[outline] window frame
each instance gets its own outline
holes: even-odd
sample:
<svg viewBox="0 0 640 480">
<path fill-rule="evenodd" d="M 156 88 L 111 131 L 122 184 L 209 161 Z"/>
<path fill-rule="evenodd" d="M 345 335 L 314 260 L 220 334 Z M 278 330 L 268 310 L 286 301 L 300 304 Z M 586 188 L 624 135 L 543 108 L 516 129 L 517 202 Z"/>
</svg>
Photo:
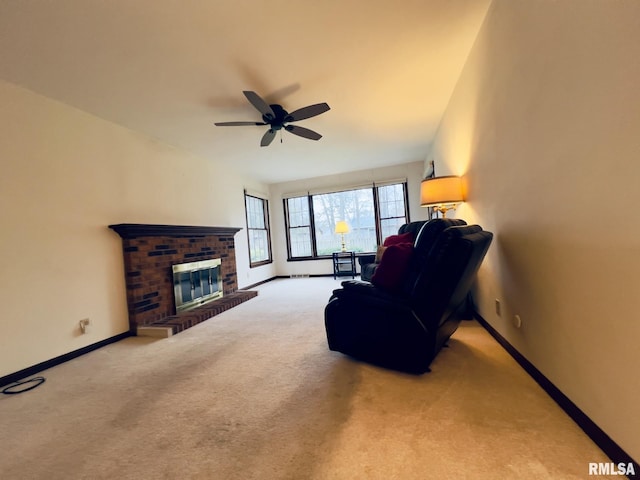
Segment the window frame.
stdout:
<svg viewBox="0 0 640 480">
<path fill-rule="evenodd" d="M 376 216 L 377 237 L 378 245 L 382 245 L 384 239 L 382 233 L 382 222 L 386 220 L 403 218 L 400 216 L 396 216 L 382 217 L 381 213 L 379 193 L 380 188 L 397 185 L 402 185 L 403 187 L 404 213 L 404 224 L 409 223 L 408 204 L 409 199 L 408 196 L 408 187 L 406 181 L 402 183 L 393 183 L 381 185 L 374 185 L 374 201 L 376 206 L 375 210 Z"/>
<path fill-rule="evenodd" d="M 383 242 L 381 221 L 390 218 L 403 218 L 401 217 L 381 217 L 379 197 L 378 189 L 386 186 L 395 185 L 402 185 L 404 202 L 404 215 L 405 223 L 410 223 L 409 210 L 408 185 L 406 180 L 402 181 L 351 187 L 347 189 L 339 188 L 333 190 L 315 194 L 309 193 L 305 195 L 300 195 L 283 198 L 283 206 L 285 226 L 285 233 L 287 252 L 287 261 L 301 261 L 327 259 L 331 259 L 332 255 L 317 255 L 317 244 L 315 232 L 315 218 L 313 206 L 313 197 L 316 195 L 345 192 L 370 188 L 372 188 L 374 213 L 374 221 L 376 232 L 376 239 L 378 246 Z M 309 225 L 305 226 L 310 229 L 310 246 L 311 256 L 292 256 L 291 245 L 291 228 L 298 228 L 290 226 L 289 200 L 295 198 L 306 198 L 309 215 Z M 375 251 L 358 253 L 357 255 L 374 253 Z"/>
<path fill-rule="evenodd" d="M 315 225 L 313 213 L 313 204 L 311 195 L 307 194 L 306 196 L 300 196 L 285 198 L 283 200 L 283 208 L 285 219 L 285 232 L 287 251 L 287 261 L 310 260 L 317 258 L 317 253 L 315 237 Z M 291 228 L 299 228 L 302 226 L 292 227 L 290 225 L 289 200 L 295 198 L 307 198 L 307 206 L 309 214 L 309 224 L 304 226 L 309 228 L 309 232 L 311 245 L 311 256 L 299 256 L 293 257 L 291 254 L 291 236 L 290 234 Z"/>
<path fill-rule="evenodd" d="M 271 242 L 271 236 L 269 218 L 269 205 L 267 199 L 245 192 L 244 191 L 245 209 L 245 220 L 247 228 L 247 242 L 249 258 L 249 264 L 250 268 L 253 268 L 269 264 L 273 262 Z M 266 232 L 267 259 L 254 262 L 252 258 L 252 249 L 251 232 L 253 230 Z M 259 200 L 262 205 L 264 228 L 249 227 L 249 217 L 248 198 Z"/>
</svg>

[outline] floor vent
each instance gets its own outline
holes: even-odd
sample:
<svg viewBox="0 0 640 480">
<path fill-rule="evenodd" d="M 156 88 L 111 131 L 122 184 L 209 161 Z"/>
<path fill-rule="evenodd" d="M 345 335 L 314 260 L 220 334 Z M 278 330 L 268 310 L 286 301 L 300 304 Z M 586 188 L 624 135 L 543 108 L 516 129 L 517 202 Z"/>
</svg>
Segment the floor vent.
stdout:
<svg viewBox="0 0 640 480">
<path fill-rule="evenodd" d="M 292 274 L 291 273 L 290 278 L 309 278 L 309 274 Z"/>
</svg>

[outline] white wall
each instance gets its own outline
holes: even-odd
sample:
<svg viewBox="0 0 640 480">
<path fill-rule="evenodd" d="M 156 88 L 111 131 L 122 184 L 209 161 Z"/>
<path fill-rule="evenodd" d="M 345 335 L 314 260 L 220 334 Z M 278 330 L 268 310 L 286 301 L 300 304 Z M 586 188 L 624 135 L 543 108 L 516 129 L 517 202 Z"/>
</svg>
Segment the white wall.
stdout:
<svg viewBox="0 0 640 480">
<path fill-rule="evenodd" d="M 295 261 L 287 261 L 287 254 L 283 205 L 283 197 L 288 194 L 295 193 L 305 193 L 310 190 L 356 185 L 394 179 L 404 178 L 408 179 L 409 214 L 411 221 L 422 220 L 426 219 L 426 210 L 419 206 L 420 184 L 423 177 L 424 161 L 417 161 L 395 166 L 352 172 L 346 174 L 332 175 L 303 180 L 279 183 L 270 185 L 270 205 L 272 220 L 272 230 L 274 253 L 277 274 L 285 276 L 302 274 L 317 275 L 324 275 L 333 273 L 331 260 Z"/>
<path fill-rule="evenodd" d="M 494 0 L 450 102 L 428 160 L 435 159 L 437 174 L 466 174 L 470 200 L 456 214 L 497 234 L 480 274 L 476 301 L 481 315 L 635 459 L 640 459 L 640 350 L 637 343 L 640 336 L 640 218 L 633 212 L 640 202 L 640 27 L 640 3 L 635 0 L 602 1 L 588 0 Z M 522 329 L 516 329 L 510 321 L 515 313 L 522 317 Z M 493 300 L 501 299 L 504 313 L 497 317 Z"/>
<path fill-rule="evenodd" d="M 231 172 L 228 167 L 200 158 L 70 107 L 0 80 L 0 167 L 0 295 L 0 376 L 9 374 L 124 332 L 128 330 L 121 238 L 106 225 L 117 223 L 147 223 L 243 227 L 235 237 L 239 287 L 246 286 L 274 276 L 274 265 L 249 269 L 243 188 L 267 192 L 268 188 Z M 80 335 L 77 322 L 85 317 L 91 320 L 90 334 Z"/>
</svg>

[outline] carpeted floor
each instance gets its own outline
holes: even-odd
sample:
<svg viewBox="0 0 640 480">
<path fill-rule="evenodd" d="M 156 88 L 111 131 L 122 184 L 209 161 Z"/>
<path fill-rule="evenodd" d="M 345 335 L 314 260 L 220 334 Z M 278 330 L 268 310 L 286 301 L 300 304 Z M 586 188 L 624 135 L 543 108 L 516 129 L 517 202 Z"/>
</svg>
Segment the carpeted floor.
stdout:
<svg viewBox="0 0 640 480">
<path fill-rule="evenodd" d="M 327 349 L 322 312 L 332 289 L 341 282 L 328 278 L 274 280 L 259 287 L 259 296 L 169 339 L 129 338 L 41 373 L 48 381 L 36 389 L 20 395 L 0 395 L 0 479 L 243 479 L 587 479 L 589 462 L 610 461 L 476 322 L 464 322 L 432 365 L 432 372 L 421 376 L 410 376 L 363 364 Z"/>
</svg>

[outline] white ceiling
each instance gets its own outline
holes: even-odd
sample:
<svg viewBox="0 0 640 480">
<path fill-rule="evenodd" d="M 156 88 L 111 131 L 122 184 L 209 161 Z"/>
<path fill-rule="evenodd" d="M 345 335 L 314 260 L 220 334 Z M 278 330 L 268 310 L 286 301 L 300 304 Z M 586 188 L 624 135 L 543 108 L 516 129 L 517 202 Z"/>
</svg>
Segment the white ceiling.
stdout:
<svg viewBox="0 0 640 480">
<path fill-rule="evenodd" d="M 0 4 L 0 78 L 218 162 L 225 162 L 270 183 L 423 160 L 491 0 L 202 0 L 3 0 Z M 268 147 L 258 146 L 266 127 L 215 127 L 214 122 L 240 120 L 261 121 L 261 116 L 243 96 L 242 90 L 251 90 L 291 111 L 310 104 L 328 102 L 331 111 L 297 123 L 324 135 L 317 143 L 285 132 Z"/>
</svg>

